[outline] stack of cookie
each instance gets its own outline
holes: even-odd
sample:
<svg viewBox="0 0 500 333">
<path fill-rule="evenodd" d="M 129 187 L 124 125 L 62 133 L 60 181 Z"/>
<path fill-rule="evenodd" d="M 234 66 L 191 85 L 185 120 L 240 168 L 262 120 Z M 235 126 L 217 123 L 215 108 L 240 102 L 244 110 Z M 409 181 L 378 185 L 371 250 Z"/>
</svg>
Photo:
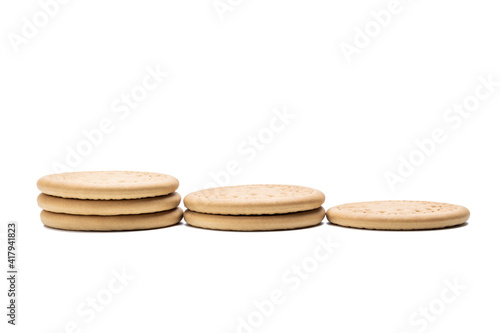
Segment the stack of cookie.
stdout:
<svg viewBox="0 0 500 333">
<path fill-rule="evenodd" d="M 192 226 L 210 229 L 248 231 L 296 229 L 320 224 L 325 215 L 325 209 L 320 206 L 324 203 L 325 197 L 323 193 L 314 189 L 300 186 L 280 185 L 245 185 L 239 186 L 222 187 L 202 190 L 187 195 L 183 201 L 187 209 L 184 215 L 185 221 Z"/>
<path fill-rule="evenodd" d="M 38 198 L 38 206 L 42 208 L 41 217 L 42 222 L 47 226 L 60 229 L 73 230 L 106 231 L 150 229 L 164 227 L 175 224 L 181 221 L 184 212 L 178 206 L 182 197 L 174 191 L 180 186 L 178 180 L 171 176 L 159 173 L 120 171 L 96 171 L 94 172 L 75 172 L 56 174 L 45 176 L 38 180 L 37 186 L 41 193 Z"/>
</svg>

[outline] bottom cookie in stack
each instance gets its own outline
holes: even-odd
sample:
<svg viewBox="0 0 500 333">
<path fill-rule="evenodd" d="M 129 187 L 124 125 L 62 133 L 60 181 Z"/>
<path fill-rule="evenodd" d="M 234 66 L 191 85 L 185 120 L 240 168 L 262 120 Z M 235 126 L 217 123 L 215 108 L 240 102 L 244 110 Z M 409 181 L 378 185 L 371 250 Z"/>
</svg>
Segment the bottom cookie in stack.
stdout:
<svg viewBox="0 0 500 333">
<path fill-rule="evenodd" d="M 171 210 L 154 213 L 149 213 L 125 215 L 110 215 L 106 216 L 94 215 L 78 215 L 59 213 L 54 213 L 49 211 L 43 210 L 40 215 L 42 221 L 46 226 L 59 229 L 85 231 L 114 231 L 135 230 L 152 229 L 165 227 L 176 224 L 181 221 L 183 214 L 182 209 L 178 207 Z"/>
<path fill-rule="evenodd" d="M 281 185 L 244 185 L 240 186 L 221 187 L 203 190 L 191 193 L 185 197 L 184 202 L 187 209 L 183 217 L 187 223 L 192 226 L 209 229 L 243 231 L 287 230 L 314 226 L 320 224 L 325 215 L 325 210 L 321 206 L 325 199 L 324 194 L 317 190 L 301 186 Z"/>
<path fill-rule="evenodd" d="M 178 223 L 182 220 L 183 212 L 178 206 L 182 198 L 176 191 L 179 182 L 174 177 L 155 173 L 115 171 L 104 172 L 80 172 L 50 175 L 41 178 L 37 184 L 42 193 L 38 197 L 38 206 L 43 209 L 40 215 L 42 222 L 49 227 L 68 230 L 95 231 L 115 231 L 152 229 L 170 226 Z"/>
</svg>

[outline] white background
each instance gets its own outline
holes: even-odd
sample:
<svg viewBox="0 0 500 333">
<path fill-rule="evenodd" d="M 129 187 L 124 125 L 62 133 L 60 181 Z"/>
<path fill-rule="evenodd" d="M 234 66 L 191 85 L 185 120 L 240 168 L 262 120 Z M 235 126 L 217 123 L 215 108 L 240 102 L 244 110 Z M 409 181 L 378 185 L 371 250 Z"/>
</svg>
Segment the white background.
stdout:
<svg viewBox="0 0 500 333">
<path fill-rule="evenodd" d="M 269 298 L 274 288 L 283 291 L 285 300 L 259 323 L 240 332 L 445 332 L 498 331 L 499 327 L 498 217 L 500 86 L 455 128 L 443 119 L 446 110 L 474 95 L 480 76 L 500 82 L 499 6 L 494 1 L 401 1 L 399 13 L 348 62 L 341 49 L 342 42 L 352 44 L 358 31 L 374 20 L 369 12 L 387 9 L 389 1 L 234 1 L 221 20 L 211 1 L 69 1 L 42 27 L 16 49 L 11 42 L 13 34 L 21 37 L 23 25 L 42 9 L 37 1 L 27 0 L 0 4 L 1 174 L 0 194 L 2 234 L 8 221 L 18 221 L 19 308 L 17 328 L 6 324 L 6 281 L 1 282 L 2 326 L 20 332 L 63 332 L 68 323 L 76 322 L 81 332 L 237 332 L 241 319 L 259 318 L 255 304 Z M 399 232 L 367 231 L 326 225 L 297 231 L 244 233 L 207 231 L 182 225 L 151 231 L 114 233 L 64 232 L 43 227 L 38 217 L 36 179 L 53 172 L 53 163 L 66 160 L 68 146 L 73 149 L 85 139 L 82 131 L 95 129 L 104 118 L 112 119 L 114 127 L 73 170 L 133 170 L 163 172 L 178 177 L 182 196 L 211 182 L 210 172 L 220 174 L 230 160 L 239 161 L 238 173 L 230 177 L 229 184 L 273 183 L 294 184 L 314 187 L 326 193 L 325 208 L 348 202 L 391 199 L 432 200 L 466 205 L 472 212 L 468 226 L 440 231 Z M 397 172 L 399 155 L 406 159 L 417 147 L 414 141 L 430 138 L 434 128 L 444 129 L 446 137 L 404 181 L 391 190 L 383 173 Z M 169 76 L 122 120 L 112 107 L 116 100 L 135 89 L 147 74 L 147 67 L 168 71 Z M 341 245 L 314 269 L 295 291 L 285 279 L 292 266 L 310 262 L 319 238 L 336 240 Z M 134 277 L 89 323 L 76 310 L 91 297 L 104 295 L 116 269 Z M 277 109 L 286 108 L 296 116 L 252 157 L 239 153 L 238 147 L 267 128 Z M 441 312 L 423 325 L 409 322 L 417 310 L 432 305 Z M 467 287 L 447 305 L 439 300 L 451 280 Z"/>
</svg>

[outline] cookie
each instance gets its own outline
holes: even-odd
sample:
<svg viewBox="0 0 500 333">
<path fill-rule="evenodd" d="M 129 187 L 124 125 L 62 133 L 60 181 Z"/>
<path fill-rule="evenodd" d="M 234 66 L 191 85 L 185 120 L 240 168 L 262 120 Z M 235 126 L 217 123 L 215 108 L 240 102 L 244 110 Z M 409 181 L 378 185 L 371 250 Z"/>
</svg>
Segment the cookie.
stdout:
<svg viewBox="0 0 500 333">
<path fill-rule="evenodd" d="M 59 229 L 86 231 L 112 231 L 133 230 L 152 229 L 170 226 L 176 224 L 181 221 L 183 214 L 182 209 L 178 207 L 168 211 L 146 214 L 123 215 L 115 216 L 81 215 L 75 215 L 50 212 L 43 210 L 40 215 L 42 221 L 46 226 Z"/>
<path fill-rule="evenodd" d="M 424 201 L 376 201 L 372 202 L 362 202 L 345 204 L 330 208 L 326 213 L 328 221 L 334 224 L 351 227 L 369 229 L 392 230 L 408 230 L 435 229 L 459 225 L 464 223 L 468 220 L 470 213 L 468 209 L 462 206 L 450 204 Z"/>
<path fill-rule="evenodd" d="M 312 210 L 295 213 L 267 215 L 242 215 L 238 216 L 232 215 L 220 215 L 200 213 L 187 210 L 184 215 L 185 221 L 192 226 L 208 229 L 243 231 L 252 231 L 281 230 L 294 229 L 314 226 L 320 224 L 325 215 L 325 211 L 323 207 Z"/>
<path fill-rule="evenodd" d="M 91 172 L 73 172 L 56 174 L 45 176 L 39 179 L 37 183 L 38 189 L 42 192 L 49 195 L 66 198 L 104 200 L 135 199 L 167 195 L 174 192 L 178 188 L 179 184 L 178 180 L 171 176 L 158 173 L 126 171 L 95 171 Z"/>
<path fill-rule="evenodd" d="M 285 185 L 244 185 L 240 186 L 221 187 L 202 190 L 188 194 L 184 199 L 184 205 L 193 212 L 228 215 L 250 215 L 283 214 L 311 210 L 319 208 L 324 202 L 325 198 L 324 194 L 317 190 L 308 187 Z"/>
<path fill-rule="evenodd" d="M 44 194 L 40 194 L 37 199 L 39 207 L 47 211 L 58 213 L 74 214 L 79 215 L 124 215 L 150 213 L 170 210 L 178 206 L 181 200 L 181 196 L 176 192 L 169 194 L 170 195 L 138 199 L 120 200 L 91 200 L 63 198 Z"/>
</svg>

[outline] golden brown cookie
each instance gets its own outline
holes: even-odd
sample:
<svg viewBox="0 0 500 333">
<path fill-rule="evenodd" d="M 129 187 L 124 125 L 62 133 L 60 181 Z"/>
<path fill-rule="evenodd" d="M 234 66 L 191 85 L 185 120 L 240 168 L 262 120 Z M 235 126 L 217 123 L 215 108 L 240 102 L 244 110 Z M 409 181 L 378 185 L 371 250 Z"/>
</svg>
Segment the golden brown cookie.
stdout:
<svg viewBox="0 0 500 333">
<path fill-rule="evenodd" d="M 369 229 L 394 230 L 404 230 L 435 229 L 459 225 L 464 223 L 468 220 L 470 213 L 468 209 L 462 206 L 450 204 L 424 201 L 375 201 L 371 202 L 364 202 L 344 204 L 330 208 L 326 213 L 328 221 L 334 224 L 351 227 Z"/>
<path fill-rule="evenodd" d="M 228 230 L 239 231 L 254 231 L 277 230 L 295 229 L 318 225 L 323 219 L 325 215 L 325 211 L 323 207 L 312 210 L 295 213 L 267 215 L 243 215 L 239 216 L 231 215 L 221 215 L 200 213 L 187 210 L 184 215 L 185 221 L 190 225 L 197 227 L 208 229 Z"/>
<path fill-rule="evenodd" d="M 150 213 L 170 210 L 178 206 L 181 200 L 181 195 L 175 192 L 168 195 L 139 199 L 117 200 L 92 200 L 64 198 L 52 196 L 41 193 L 37 199 L 39 207 L 47 211 L 58 213 L 74 214 L 79 215 L 124 215 Z"/>
<path fill-rule="evenodd" d="M 318 208 L 324 203 L 325 197 L 323 193 L 317 190 L 308 187 L 287 185 L 243 185 L 239 186 L 220 187 L 202 190 L 188 194 L 184 199 L 184 205 L 190 210 L 196 212 L 203 213 L 227 215 L 249 215 L 282 214 L 311 210 Z"/>
<path fill-rule="evenodd" d="M 115 216 L 81 215 L 75 215 L 50 212 L 43 210 L 40 215 L 42 221 L 46 226 L 59 229 L 87 231 L 113 231 L 134 230 L 151 229 L 165 227 L 176 224 L 181 221 L 183 214 L 182 209 L 178 207 L 168 211 L 146 214 L 123 215 Z"/>
<path fill-rule="evenodd" d="M 92 171 L 90 172 L 74 172 L 55 174 L 42 177 L 38 180 L 37 185 L 40 191 L 49 195 L 66 198 L 104 200 L 135 199 L 167 195 L 174 192 L 178 188 L 179 184 L 178 180 L 171 176 L 159 173 L 126 171 Z"/>
</svg>

